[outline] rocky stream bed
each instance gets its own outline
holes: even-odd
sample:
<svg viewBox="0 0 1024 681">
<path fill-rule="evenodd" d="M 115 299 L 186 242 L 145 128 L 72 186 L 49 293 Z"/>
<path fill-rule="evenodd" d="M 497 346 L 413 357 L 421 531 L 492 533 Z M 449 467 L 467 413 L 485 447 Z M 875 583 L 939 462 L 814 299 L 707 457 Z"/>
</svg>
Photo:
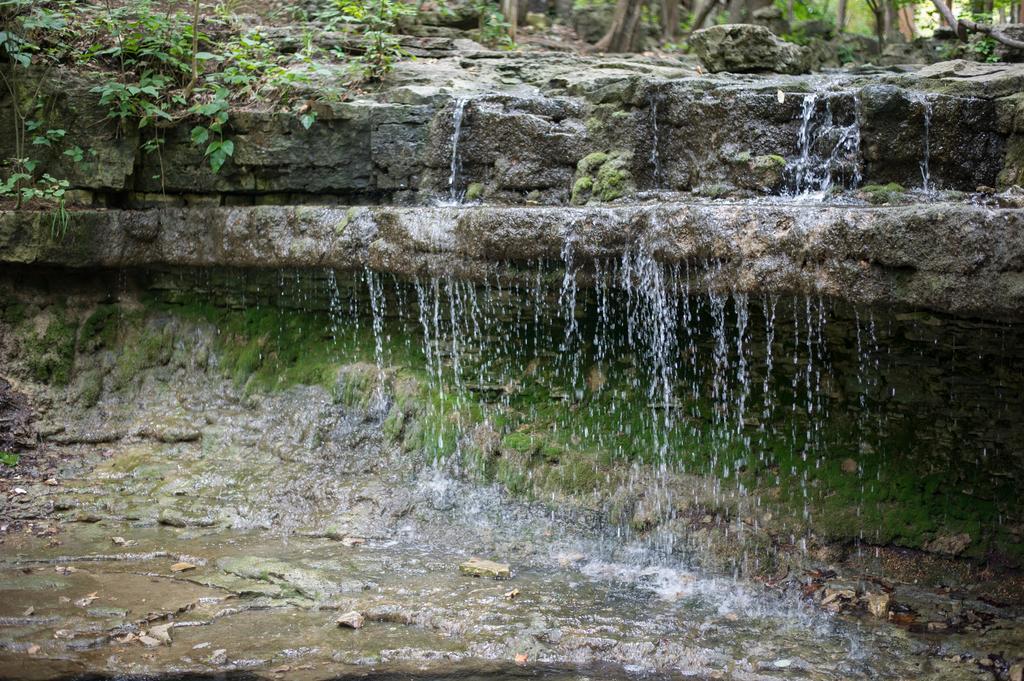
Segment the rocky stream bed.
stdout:
<svg viewBox="0 0 1024 681">
<path fill-rule="evenodd" d="M 807 75 L 807 51 L 770 37 L 792 75 L 713 72 L 737 66 L 672 54 L 618 55 L 498 52 L 447 34 L 400 38 L 414 55 L 373 86 L 329 98 L 330 78 L 304 84 L 302 112 L 236 106 L 229 115 L 233 155 L 213 174 L 187 120 L 162 122 L 159 154 L 144 153 L 140 130 L 113 124 L 97 104 L 94 72 L 25 70 L 52 127 L 91 152 L 79 160 L 41 144 L 39 169 L 67 179 L 66 214 L 0 204 L 0 679 L 738 679 L 892 679 L 1021 681 L 1024 670 L 1024 208 L 1024 67 L 957 60 L 921 65 L 856 66 Z M 266 49 L 294 55 L 302 41 L 330 51 L 352 36 L 267 26 Z M 9 120 L 13 101 L 0 99 L 0 120 Z M 0 158 L 15 154 L 4 135 Z"/>
</svg>

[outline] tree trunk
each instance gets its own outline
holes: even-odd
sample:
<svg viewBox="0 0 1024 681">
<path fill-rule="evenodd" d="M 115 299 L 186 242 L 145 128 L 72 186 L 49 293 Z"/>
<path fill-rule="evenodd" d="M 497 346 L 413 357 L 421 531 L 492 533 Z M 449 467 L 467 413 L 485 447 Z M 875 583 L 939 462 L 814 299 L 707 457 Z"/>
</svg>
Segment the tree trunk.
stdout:
<svg viewBox="0 0 1024 681">
<path fill-rule="evenodd" d="M 680 5 L 679 0 L 661 0 L 662 35 L 664 40 L 669 41 L 674 40 L 678 32 L 679 25 Z"/>
<path fill-rule="evenodd" d="M 729 0 L 728 6 L 729 8 L 729 23 L 741 23 L 743 19 L 743 15 L 745 7 L 744 0 Z"/>
<path fill-rule="evenodd" d="M 640 11 L 644 0 L 617 0 L 612 22 L 607 32 L 594 46 L 595 51 L 619 53 L 635 51 L 636 35 L 640 17 Z"/>
<path fill-rule="evenodd" d="M 896 6 L 894 0 L 884 0 L 884 20 L 886 43 L 898 42 L 900 38 L 898 11 Z"/>
<path fill-rule="evenodd" d="M 517 37 L 517 30 L 519 17 L 518 14 L 519 4 L 518 0 L 502 0 L 502 5 L 501 10 L 509 27 L 508 32 L 510 40 L 515 44 Z"/>
<path fill-rule="evenodd" d="M 837 34 L 841 34 L 845 31 L 847 8 L 847 0 L 838 0 L 837 13 L 837 25 L 836 30 Z"/>
<path fill-rule="evenodd" d="M 1001 43 L 1010 47 L 1024 50 L 1024 41 L 1017 40 L 1009 37 L 996 30 L 989 24 L 980 24 L 969 19 L 958 19 L 944 0 L 933 0 L 933 4 L 948 24 L 953 27 L 957 34 L 962 40 L 966 40 L 969 32 L 978 32 L 989 36 Z"/>
<path fill-rule="evenodd" d="M 717 5 L 719 0 L 705 0 L 698 8 L 691 27 L 691 32 L 701 29 L 708 17 Z"/>
</svg>

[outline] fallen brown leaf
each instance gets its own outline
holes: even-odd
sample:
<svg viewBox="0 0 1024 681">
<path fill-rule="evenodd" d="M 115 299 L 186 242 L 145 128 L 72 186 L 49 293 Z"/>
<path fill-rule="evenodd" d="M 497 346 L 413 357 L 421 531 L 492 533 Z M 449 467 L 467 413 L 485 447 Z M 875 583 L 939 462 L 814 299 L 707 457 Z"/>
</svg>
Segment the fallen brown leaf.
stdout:
<svg viewBox="0 0 1024 681">
<path fill-rule="evenodd" d="M 196 568 L 196 565 L 186 562 L 180 562 L 173 564 L 170 568 L 172 572 L 181 572 L 194 569 Z"/>
</svg>

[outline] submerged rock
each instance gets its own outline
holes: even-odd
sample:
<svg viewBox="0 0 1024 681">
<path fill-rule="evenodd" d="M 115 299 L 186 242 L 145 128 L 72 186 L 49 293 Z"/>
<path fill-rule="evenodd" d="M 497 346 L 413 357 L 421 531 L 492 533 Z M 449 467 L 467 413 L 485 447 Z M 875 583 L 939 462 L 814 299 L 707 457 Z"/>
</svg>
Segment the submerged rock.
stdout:
<svg viewBox="0 0 1024 681">
<path fill-rule="evenodd" d="M 926 544 L 924 548 L 929 551 L 937 553 L 956 556 L 964 552 L 971 543 L 972 539 L 970 535 L 966 533 L 952 535 L 941 535 Z"/>
<path fill-rule="evenodd" d="M 489 560 L 479 559 L 475 557 L 459 565 L 459 569 L 461 573 L 475 577 L 489 577 L 495 579 L 508 579 L 510 576 L 510 565 Z"/>
<path fill-rule="evenodd" d="M 888 616 L 888 612 L 891 601 L 891 596 L 887 593 L 869 594 L 865 594 L 864 598 L 868 611 L 877 618 L 884 619 Z"/>
<path fill-rule="evenodd" d="M 690 38 L 690 45 L 705 66 L 712 72 L 750 73 L 755 72 L 773 72 L 791 74 L 807 73 L 810 69 L 808 52 L 803 47 L 781 40 L 765 27 L 749 24 L 725 24 L 695 31 Z"/>
<path fill-rule="evenodd" d="M 339 616 L 335 621 L 338 626 L 342 628 L 360 629 L 364 626 L 365 620 L 364 616 L 359 611 L 350 611 Z"/>
</svg>

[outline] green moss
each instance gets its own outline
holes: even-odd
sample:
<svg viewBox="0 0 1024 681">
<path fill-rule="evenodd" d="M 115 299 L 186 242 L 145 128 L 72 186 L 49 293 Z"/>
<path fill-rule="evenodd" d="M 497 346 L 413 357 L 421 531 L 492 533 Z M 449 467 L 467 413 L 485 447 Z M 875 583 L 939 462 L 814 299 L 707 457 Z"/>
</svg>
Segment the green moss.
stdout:
<svg viewBox="0 0 1024 681">
<path fill-rule="evenodd" d="M 102 392 L 104 376 L 104 372 L 99 369 L 91 369 L 82 373 L 78 380 L 78 394 L 77 398 L 80 404 L 86 408 L 94 406 L 97 403 Z"/>
<path fill-rule="evenodd" d="M 586 156 L 577 163 L 577 172 L 583 174 L 592 174 L 609 159 L 609 155 L 603 152 L 594 152 Z"/>
<path fill-rule="evenodd" d="M 465 199 L 469 201 L 474 201 L 479 199 L 483 196 L 484 190 L 484 185 L 478 182 L 474 182 L 469 184 L 466 191 Z"/>
<path fill-rule="evenodd" d="M 596 152 L 588 155 L 579 161 L 571 195 L 571 202 L 575 205 L 582 205 L 591 200 L 611 201 L 626 195 L 635 190 L 632 174 L 629 168 L 632 161 L 631 153 L 627 151 L 615 151 L 610 153 Z"/>
<path fill-rule="evenodd" d="M 763 169 L 769 168 L 776 169 L 783 169 L 786 165 L 786 159 L 779 155 L 773 154 L 769 154 L 767 155 L 760 155 L 752 159 L 751 163 L 754 168 Z"/>
<path fill-rule="evenodd" d="M 610 201 L 622 197 L 627 192 L 632 176 L 626 165 L 626 160 L 622 157 L 618 157 L 612 161 L 604 163 L 599 170 L 592 192 L 603 201 Z"/>
<path fill-rule="evenodd" d="M 574 183 L 571 194 L 571 203 L 574 205 L 581 205 L 585 204 L 589 197 L 595 180 L 589 176 L 578 177 Z"/>
<path fill-rule="evenodd" d="M 503 439 L 501 443 L 503 447 L 524 454 L 531 454 L 538 449 L 533 437 L 527 433 L 523 432 L 515 432 L 507 434 Z"/>
<path fill-rule="evenodd" d="M 118 307 L 114 305 L 99 305 L 86 319 L 79 332 L 78 343 L 79 352 L 91 352 L 104 347 L 112 347 L 116 339 L 118 326 Z"/>
<path fill-rule="evenodd" d="M 337 372 L 337 379 L 333 388 L 333 394 L 337 403 L 352 407 L 368 408 L 381 379 L 381 372 L 375 365 L 367 363 L 359 363 L 343 366 Z"/>
<path fill-rule="evenodd" d="M 21 323 L 27 316 L 26 306 L 22 303 L 14 301 L 5 301 L 0 307 L 0 321 L 15 326 Z"/>
<path fill-rule="evenodd" d="M 122 390 L 134 384 L 136 379 L 144 369 L 166 364 L 170 360 L 173 343 L 173 331 L 171 325 L 155 325 L 151 323 L 134 328 L 126 337 L 116 362 L 109 375 L 111 389 Z"/>
<path fill-rule="evenodd" d="M 887 422 L 884 443 L 861 453 L 862 426 L 838 409 L 812 430 L 796 412 L 777 417 L 793 420 L 793 428 L 780 431 L 750 429 L 748 440 L 721 437 L 712 418 L 716 408 L 706 391 L 679 404 L 676 428 L 662 440 L 641 383 L 646 380 L 632 357 L 623 354 L 604 375 L 602 389 L 577 396 L 568 384 L 568 359 L 558 355 L 509 352 L 506 365 L 489 364 L 495 359 L 463 357 L 465 376 L 481 368 L 509 373 L 481 377 L 483 383 L 516 377 L 516 390 L 494 401 L 454 386 L 450 367 L 443 370 L 443 389 L 427 378 L 416 321 L 388 318 L 381 339 L 385 369 L 377 368 L 371 324 L 335 336 L 327 313 L 289 311 L 267 306 L 243 311 L 212 307 L 168 305 L 174 314 L 217 325 L 213 365 L 250 390 L 275 390 L 301 383 L 325 385 L 339 403 L 363 409 L 383 389 L 393 402 L 382 426 L 387 441 L 428 458 L 462 456 L 463 469 L 484 480 L 496 481 L 515 494 L 542 499 L 565 497 L 617 511 L 625 522 L 638 522 L 638 532 L 650 529 L 644 517 L 635 518 L 629 501 L 616 498 L 618 481 L 627 479 L 633 466 L 661 463 L 660 451 L 669 452 L 667 463 L 682 467 L 707 489 L 720 485 L 722 500 L 700 501 L 725 518 L 735 511 L 728 493 L 742 485 L 745 494 L 761 498 L 773 515 L 771 530 L 784 537 L 811 532 L 838 543 L 859 540 L 920 548 L 940 535 L 962 530 L 977 538 L 968 553 L 979 556 L 994 546 L 1012 555 L 1015 539 L 995 519 L 1007 513 L 1009 500 L 1015 499 L 1012 481 L 978 484 L 970 470 L 927 469 L 933 460 L 920 452 L 912 419 Z M 771 389 L 781 405 L 795 400 L 789 378 L 780 375 Z M 814 430 L 821 439 L 812 444 L 822 459 L 802 456 L 809 448 L 803 437 Z M 595 318 L 580 318 L 582 336 L 593 337 Z M 842 461 L 853 457 L 858 465 L 855 474 L 844 470 Z M 125 345 L 143 343 L 123 333 Z M 584 356 L 581 367 L 595 360 Z"/>
<path fill-rule="evenodd" d="M 77 326 L 70 318 L 64 309 L 57 307 L 47 318 L 42 333 L 31 333 L 26 340 L 26 362 L 32 378 L 38 382 L 60 386 L 66 385 L 69 381 L 73 364 Z"/>
<path fill-rule="evenodd" d="M 906 192 L 905 188 L 900 184 L 895 182 L 891 182 L 883 185 L 874 184 L 865 186 L 861 188 L 860 193 L 863 198 L 873 205 L 877 205 L 893 203 L 902 199 Z"/>
</svg>

